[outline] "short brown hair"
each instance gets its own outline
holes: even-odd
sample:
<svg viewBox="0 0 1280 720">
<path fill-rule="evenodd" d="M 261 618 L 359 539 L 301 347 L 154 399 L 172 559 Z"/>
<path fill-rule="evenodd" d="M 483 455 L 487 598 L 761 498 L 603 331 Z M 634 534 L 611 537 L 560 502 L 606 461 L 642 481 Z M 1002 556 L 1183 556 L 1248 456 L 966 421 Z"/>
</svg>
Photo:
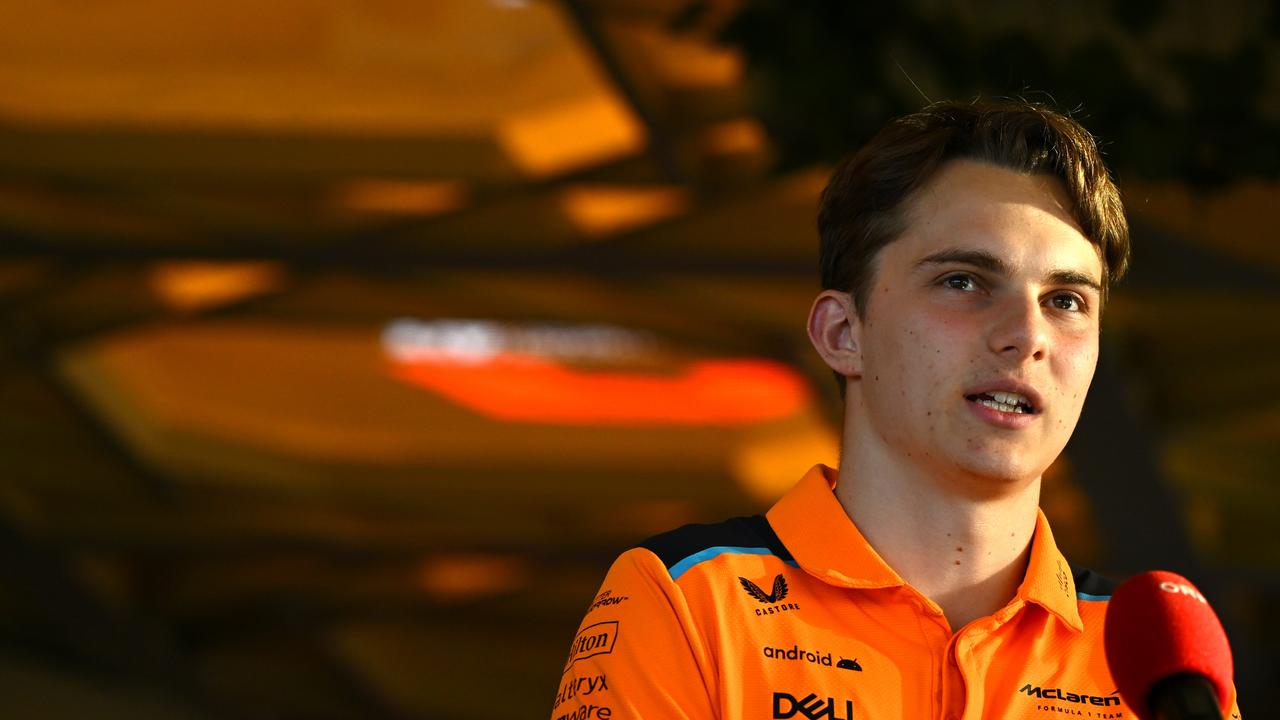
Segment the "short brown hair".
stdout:
<svg viewBox="0 0 1280 720">
<path fill-rule="evenodd" d="M 1109 174 L 1092 135 L 1074 120 L 1045 106 L 1024 101 L 1004 100 L 963 103 L 948 101 L 935 103 L 891 122 L 858 151 L 839 165 L 822 194 L 818 217 L 822 287 L 851 293 L 857 314 L 863 318 L 873 282 L 877 252 L 905 230 L 904 205 L 948 160 L 970 159 L 1029 174 L 1046 174 L 1060 180 L 1071 202 L 1070 213 L 1088 239 L 1101 250 L 1103 295 L 1126 271 L 1130 256 L 1129 232 L 1118 189 Z"/>
</svg>

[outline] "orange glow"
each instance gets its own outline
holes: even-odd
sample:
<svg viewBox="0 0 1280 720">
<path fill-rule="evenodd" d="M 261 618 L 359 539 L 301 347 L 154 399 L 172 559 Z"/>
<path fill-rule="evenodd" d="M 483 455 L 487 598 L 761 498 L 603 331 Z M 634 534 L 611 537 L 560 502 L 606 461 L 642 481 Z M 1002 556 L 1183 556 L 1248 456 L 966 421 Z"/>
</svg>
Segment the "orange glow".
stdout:
<svg viewBox="0 0 1280 720">
<path fill-rule="evenodd" d="M 802 409 L 809 402 L 809 390 L 803 379 L 787 366 L 771 361 L 749 359 L 696 361 L 672 375 L 618 371 L 592 371 L 573 369 L 539 358 L 506 354 L 481 364 L 418 362 L 393 365 L 392 374 L 399 379 L 433 391 L 474 412 L 502 421 L 573 424 L 651 424 L 684 425 L 745 424 L 786 417 Z"/>
<path fill-rule="evenodd" d="M 1280 202 L 1280 182 L 1256 180 L 1239 181 L 1226 188 L 1211 192 L 1194 192 L 1184 184 L 1175 182 L 1147 183 L 1126 180 L 1123 196 L 1132 217 L 1179 237 L 1208 246 L 1246 261 L 1264 263 L 1271 268 L 1280 268 L 1280 247 L 1270 241 L 1271 223 L 1258 221 L 1260 217 L 1268 216 Z"/>
<path fill-rule="evenodd" d="M 679 188 L 659 187 L 574 186 L 564 190 L 560 198 L 562 208 L 576 226 L 589 236 L 603 236 L 662 220 L 682 212 L 686 205 L 686 197 Z"/>
<path fill-rule="evenodd" d="M 744 63 L 740 52 L 723 46 L 706 42 L 698 38 L 665 32 L 656 26 L 637 26 L 629 29 L 630 40 L 639 47 L 652 67 L 651 72 L 666 84 L 678 87 L 695 89 L 728 87 L 740 81 Z"/>
<path fill-rule="evenodd" d="M 430 216 L 455 210 L 464 206 L 467 199 L 466 188 L 462 183 L 449 181 L 424 182 L 367 179 L 349 182 L 337 190 L 335 201 L 337 205 L 345 209 L 358 211 L 407 215 Z"/>
<path fill-rule="evenodd" d="M 723 155 L 756 153 L 765 149 L 766 141 L 766 134 L 761 124 L 754 119 L 745 118 L 723 122 L 713 125 L 703 134 L 708 150 L 714 154 Z"/>
<path fill-rule="evenodd" d="M 152 290 L 169 306 L 177 310 L 191 311 L 220 306 L 247 297 L 269 291 L 278 285 L 283 273 L 278 264 L 266 262 L 169 262 L 155 265 L 151 270 L 149 278 Z"/>
<path fill-rule="evenodd" d="M 461 555 L 443 555 L 430 558 L 421 567 L 418 577 L 420 585 L 432 595 L 445 599 L 462 599 L 499 593 L 518 587 L 528 581 L 528 568 L 519 558 L 491 555 Z"/>
<path fill-rule="evenodd" d="M 752 430 L 732 455 L 733 477 L 752 499 L 763 504 L 771 504 L 779 498 L 815 463 L 822 463 L 832 467 L 839 467 L 839 441 L 836 431 L 826 423 L 816 410 L 812 408 L 776 423 L 771 423 Z"/>
<path fill-rule="evenodd" d="M 641 151 L 646 141 L 643 127 L 621 100 L 610 93 L 561 104 L 545 110 L 522 113 L 502 123 L 498 133 L 500 142 L 520 169 L 534 177 L 544 177 Z"/>
</svg>

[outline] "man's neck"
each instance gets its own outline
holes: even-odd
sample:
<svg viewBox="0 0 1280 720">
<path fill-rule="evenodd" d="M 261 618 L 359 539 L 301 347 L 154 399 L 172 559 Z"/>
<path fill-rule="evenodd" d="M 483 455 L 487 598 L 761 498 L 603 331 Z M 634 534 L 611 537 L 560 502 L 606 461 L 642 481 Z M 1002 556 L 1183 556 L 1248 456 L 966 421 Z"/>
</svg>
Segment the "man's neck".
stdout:
<svg viewBox="0 0 1280 720">
<path fill-rule="evenodd" d="M 1002 492 L 975 493 L 965 486 L 965 478 L 947 479 L 909 465 L 877 462 L 875 457 L 846 452 L 839 473 L 836 497 L 872 547 L 907 583 L 940 606 L 954 632 L 976 619 L 993 613 L 1012 600 L 1025 575 L 1036 521 L 1040 483 L 1039 479 L 1004 487 Z"/>
</svg>

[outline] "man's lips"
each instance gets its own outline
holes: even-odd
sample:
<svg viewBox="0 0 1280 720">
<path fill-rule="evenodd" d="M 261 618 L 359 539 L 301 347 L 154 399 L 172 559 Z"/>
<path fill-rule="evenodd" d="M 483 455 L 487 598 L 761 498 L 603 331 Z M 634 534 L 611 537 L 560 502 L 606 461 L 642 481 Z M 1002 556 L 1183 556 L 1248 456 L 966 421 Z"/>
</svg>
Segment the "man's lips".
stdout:
<svg viewBox="0 0 1280 720">
<path fill-rule="evenodd" d="M 966 406 L 980 419 L 989 424 L 999 428 L 1013 430 L 1024 428 L 1039 421 L 1038 414 L 1024 411 L 986 400 L 984 394 L 966 398 Z"/>
<path fill-rule="evenodd" d="M 1037 415 L 1044 411 L 1044 403 L 1038 392 L 1028 384 L 1009 379 L 998 379 L 973 386 L 965 391 L 964 396 L 968 401 L 994 411 L 1014 414 Z"/>
</svg>

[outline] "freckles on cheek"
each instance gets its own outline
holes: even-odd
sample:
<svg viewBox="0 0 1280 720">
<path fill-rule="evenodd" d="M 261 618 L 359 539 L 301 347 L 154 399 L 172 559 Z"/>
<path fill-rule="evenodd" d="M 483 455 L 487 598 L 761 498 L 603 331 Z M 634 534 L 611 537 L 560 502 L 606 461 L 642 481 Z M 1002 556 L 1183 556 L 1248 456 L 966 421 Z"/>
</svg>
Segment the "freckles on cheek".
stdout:
<svg viewBox="0 0 1280 720">
<path fill-rule="evenodd" d="M 1099 355 L 1099 344 L 1096 336 L 1089 335 L 1084 337 L 1069 338 L 1060 345 L 1061 350 L 1058 354 L 1058 358 L 1066 366 L 1063 368 L 1075 376 L 1084 375 L 1091 378 L 1096 366 Z"/>
<path fill-rule="evenodd" d="M 1092 381 L 1096 366 L 1097 355 L 1082 354 L 1071 358 L 1064 363 L 1061 376 L 1063 383 L 1060 387 L 1061 395 L 1070 399 L 1070 404 L 1078 411 L 1083 404 Z"/>
<path fill-rule="evenodd" d="M 1087 385 L 1091 380 L 1096 368 L 1098 357 L 1097 347 L 1081 351 L 1071 356 L 1073 374 L 1078 377 Z"/>
</svg>

